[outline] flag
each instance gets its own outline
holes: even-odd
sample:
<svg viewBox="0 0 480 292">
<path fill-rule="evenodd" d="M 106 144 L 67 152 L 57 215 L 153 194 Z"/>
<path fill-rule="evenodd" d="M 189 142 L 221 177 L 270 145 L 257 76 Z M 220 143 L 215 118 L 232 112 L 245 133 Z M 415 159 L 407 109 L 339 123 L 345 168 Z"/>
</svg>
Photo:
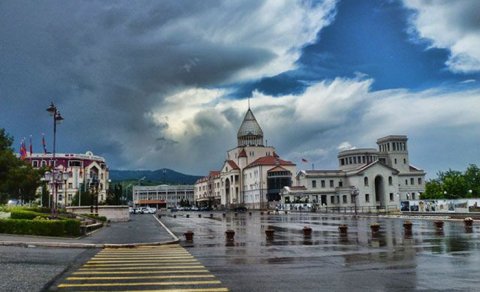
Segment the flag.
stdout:
<svg viewBox="0 0 480 292">
<path fill-rule="evenodd" d="M 20 156 L 21 160 L 25 160 L 26 156 L 27 156 L 27 152 L 25 144 L 25 138 L 24 138 L 21 143 L 20 152 Z"/>
<path fill-rule="evenodd" d="M 305 163 L 309 162 L 307 161 L 309 160 L 307 160 L 303 158 L 302 157 L 302 162 Z"/>
<path fill-rule="evenodd" d="M 42 132 L 42 142 L 44 154 L 48 153 L 47 152 L 46 144 L 44 135 Z"/>
<path fill-rule="evenodd" d="M 32 156 L 33 152 L 32 139 L 32 135 L 30 135 L 30 144 L 29 148 L 30 152 L 30 156 Z"/>
</svg>

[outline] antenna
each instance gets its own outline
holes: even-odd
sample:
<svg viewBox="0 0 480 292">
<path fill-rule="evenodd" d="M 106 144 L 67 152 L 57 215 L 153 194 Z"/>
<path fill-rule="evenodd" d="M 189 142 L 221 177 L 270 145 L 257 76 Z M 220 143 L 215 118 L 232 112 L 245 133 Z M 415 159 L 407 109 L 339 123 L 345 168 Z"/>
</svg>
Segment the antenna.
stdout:
<svg viewBox="0 0 480 292">
<path fill-rule="evenodd" d="M 248 98 L 248 109 L 250 109 L 250 95 Z"/>
</svg>

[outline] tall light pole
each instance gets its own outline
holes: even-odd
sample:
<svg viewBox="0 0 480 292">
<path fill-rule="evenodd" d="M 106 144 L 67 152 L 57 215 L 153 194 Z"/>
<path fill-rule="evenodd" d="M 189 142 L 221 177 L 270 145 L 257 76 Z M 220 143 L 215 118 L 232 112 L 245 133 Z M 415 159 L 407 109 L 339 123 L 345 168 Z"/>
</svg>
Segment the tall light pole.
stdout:
<svg viewBox="0 0 480 292">
<path fill-rule="evenodd" d="M 59 110 L 52 101 L 50 105 L 46 110 L 53 118 L 53 141 L 52 164 L 52 173 L 51 178 L 53 198 L 52 211 L 52 216 L 56 217 L 57 197 L 58 179 L 63 179 L 59 175 L 56 168 L 55 153 L 56 155 L 56 133 L 57 123 L 61 123 L 64 119 L 61 115 Z"/>
<path fill-rule="evenodd" d="M 351 194 L 354 200 L 354 208 L 355 216 L 357 216 L 357 198 L 359 194 L 359 192 L 357 188 L 355 187 L 353 187 Z"/>
</svg>

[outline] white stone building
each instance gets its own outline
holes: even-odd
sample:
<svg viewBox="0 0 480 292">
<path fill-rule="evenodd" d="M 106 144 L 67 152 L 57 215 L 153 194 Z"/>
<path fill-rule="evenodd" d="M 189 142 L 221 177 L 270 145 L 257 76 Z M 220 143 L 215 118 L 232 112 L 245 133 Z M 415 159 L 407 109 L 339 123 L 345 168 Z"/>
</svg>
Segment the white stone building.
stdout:
<svg viewBox="0 0 480 292">
<path fill-rule="evenodd" d="M 237 147 L 227 151 L 226 159 L 219 172 L 213 172 L 208 176 L 197 181 L 195 185 L 195 200 L 200 203 L 208 201 L 214 203 L 216 207 L 232 208 L 242 206 L 253 209 L 267 208 L 269 202 L 280 200 L 280 192 L 284 186 L 291 186 L 293 175 L 296 171 L 295 164 L 289 161 L 283 160 L 276 154 L 274 147 L 264 145 L 263 132 L 249 107 L 237 134 Z"/>
<path fill-rule="evenodd" d="M 109 170 L 104 158 L 93 154 L 89 151 L 84 154 L 60 153 L 56 153 L 54 159 L 52 153 L 32 153 L 24 159 L 30 162 L 33 168 L 51 167 L 55 166 L 58 170 L 67 174 L 66 180 L 60 181 L 57 185 L 57 196 L 56 200 L 60 206 L 70 206 L 74 195 L 76 195 L 81 190 L 87 191 L 93 178 L 98 182 L 98 197 L 99 203 L 105 202 L 107 191 L 109 187 Z M 53 185 L 49 183 L 49 192 L 51 196 L 54 192 Z"/>
<path fill-rule="evenodd" d="M 148 206 L 157 208 L 172 208 L 179 207 L 182 201 L 185 204 L 193 204 L 194 200 L 194 185 L 158 185 L 156 186 L 133 186 L 133 201 L 134 207 Z"/>
<path fill-rule="evenodd" d="M 411 165 L 409 159 L 407 144 L 407 137 L 402 135 L 382 137 L 377 140 L 378 150 L 373 148 L 355 149 L 342 151 L 338 154 L 339 170 L 302 170 L 296 175 L 295 187 L 285 187 L 282 193 L 282 203 L 316 203 L 320 206 L 327 207 L 337 207 L 354 208 L 352 207 L 375 209 L 392 209 L 400 207 L 400 201 L 412 199 L 418 199 L 425 189 L 425 172 Z"/>
</svg>

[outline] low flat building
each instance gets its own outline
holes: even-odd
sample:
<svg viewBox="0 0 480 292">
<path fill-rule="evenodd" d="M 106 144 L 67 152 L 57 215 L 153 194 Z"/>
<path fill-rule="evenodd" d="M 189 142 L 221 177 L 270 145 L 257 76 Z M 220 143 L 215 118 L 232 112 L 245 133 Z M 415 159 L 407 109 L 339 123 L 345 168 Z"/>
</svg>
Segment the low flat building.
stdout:
<svg viewBox="0 0 480 292">
<path fill-rule="evenodd" d="M 133 203 L 134 207 L 148 206 L 157 208 L 175 208 L 183 204 L 189 205 L 194 204 L 194 185 L 158 185 L 156 186 L 133 186 Z"/>
</svg>

